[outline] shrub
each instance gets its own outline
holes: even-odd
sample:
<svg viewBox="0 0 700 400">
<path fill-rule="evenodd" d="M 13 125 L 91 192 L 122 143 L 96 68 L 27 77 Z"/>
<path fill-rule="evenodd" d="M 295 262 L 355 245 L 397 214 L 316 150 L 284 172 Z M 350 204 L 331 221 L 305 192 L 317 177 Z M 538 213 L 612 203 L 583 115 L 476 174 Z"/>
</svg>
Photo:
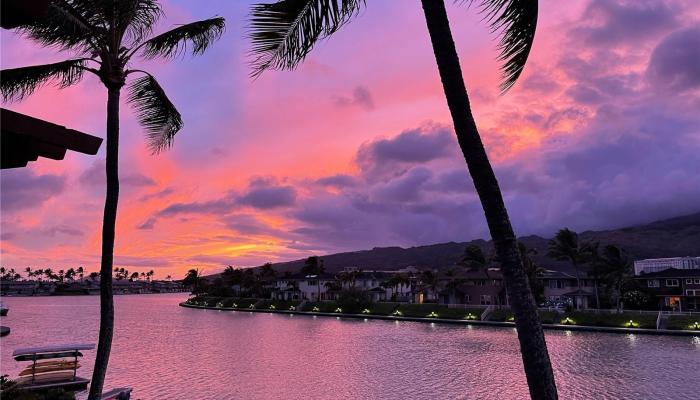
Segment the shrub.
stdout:
<svg viewBox="0 0 700 400">
<path fill-rule="evenodd" d="M 483 310 L 474 308 L 467 309 L 459 308 L 449 308 L 445 305 L 437 304 L 401 304 L 396 310 L 401 313 L 402 316 L 411 317 L 418 317 L 425 318 L 429 317 L 449 319 L 466 319 L 467 315 L 471 313 L 474 318 L 471 319 L 479 319 Z"/>
<path fill-rule="evenodd" d="M 666 329 L 681 330 L 700 330 L 700 316 L 689 316 L 675 315 L 671 315 L 668 319 L 666 325 Z"/>
<path fill-rule="evenodd" d="M 657 316 L 653 314 L 623 313 L 615 314 L 582 312 L 575 312 L 567 313 L 564 318 L 568 317 L 576 325 L 615 327 L 629 327 L 655 329 Z"/>
<path fill-rule="evenodd" d="M 338 308 L 342 309 L 342 312 L 352 314 L 359 314 L 365 309 L 370 308 L 372 304 L 371 300 L 365 292 L 357 289 L 348 289 L 346 290 L 342 290 L 339 294 L 336 303 Z"/>
</svg>

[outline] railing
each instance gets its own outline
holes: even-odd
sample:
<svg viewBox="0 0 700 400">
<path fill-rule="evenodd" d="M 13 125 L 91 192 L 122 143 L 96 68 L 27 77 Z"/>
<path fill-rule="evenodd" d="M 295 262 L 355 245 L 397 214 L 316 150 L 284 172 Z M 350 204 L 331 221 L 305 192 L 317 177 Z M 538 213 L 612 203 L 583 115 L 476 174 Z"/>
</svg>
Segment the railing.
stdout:
<svg viewBox="0 0 700 400">
<path fill-rule="evenodd" d="M 480 318 L 482 321 L 487 320 L 488 316 L 492 313 L 495 308 L 494 305 L 489 305 L 483 312 L 480 317 Z"/>
</svg>

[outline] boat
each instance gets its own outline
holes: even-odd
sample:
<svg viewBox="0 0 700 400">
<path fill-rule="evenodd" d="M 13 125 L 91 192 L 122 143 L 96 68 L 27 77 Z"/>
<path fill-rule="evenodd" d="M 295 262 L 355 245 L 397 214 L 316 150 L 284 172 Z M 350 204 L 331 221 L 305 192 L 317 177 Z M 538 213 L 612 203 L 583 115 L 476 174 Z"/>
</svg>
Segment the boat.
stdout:
<svg viewBox="0 0 700 400">
<path fill-rule="evenodd" d="M 2 304 L 0 304 L 0 316 L 7 316 L 8 312 L 9 312 L 9 308 Z"/>
<path fill-rule="evenodd" d="M 2 337 L 8 335 L 10 332 L 11 331 L 9 327 L 4 326 L 0 326 L 0 337 Z"/>
<path fill-rule="evenodd" d="M 82 351 L 95 349 L 95 344 L 67 344 L 30 348 L 24 348 L 16 349 L 12 355 L 15 360 L 21 362 L 30 361 L 26 368 L 19 373 L 19 377 L 14 381 L 24 390 L 37 391 L 59 388 L 70 391 L 85 390 L 91 380 L 77 376 L 77 369 L 81 367 L 77 359 L 83 356 Z"/>
</svg>

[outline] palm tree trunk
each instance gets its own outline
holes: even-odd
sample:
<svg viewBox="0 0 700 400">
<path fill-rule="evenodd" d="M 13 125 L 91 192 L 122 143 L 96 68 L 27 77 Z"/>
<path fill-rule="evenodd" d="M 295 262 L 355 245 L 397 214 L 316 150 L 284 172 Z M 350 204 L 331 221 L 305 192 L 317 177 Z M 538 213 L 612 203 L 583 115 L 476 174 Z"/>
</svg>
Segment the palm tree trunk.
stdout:
<svg viewBox="0 0 700 400">
<path fill-rule="evenodd" d="M 577 284 L 578 292 L 579 295 L 574 297 L 576 304 L 576 308 L 580 310 L 580 304 L 579 300 L 581 292 L 581 287 L 580 276 L 577 262 L 573 259 L 572 262 L 576 276 L 576 280 Z"/>
<path fill-rule="evenodd" d="M 512 303 L 524 367 L 532 399 L 557 399 L 557 390 L 544 336 L 517 244 L 496 178 L 482 143 L 473 117 L 471 113 L 469 101 L 443 0 L 421 0 L 443 87 L 459 144 L 483 207 L 491 235 L 503 270 L 504 280 L 512 299 Z"/>
<path fill-rule="evenodd" d="M 100 398 L 104 384 L 111 348 L 114 324 L 114 312 L 112 286 L 113 255 L 115 236 L 115 229 L 119 192 L 118 164 L 119 118 L 119 106 L 120 90 L 110 88 L 108 92 L 107 115 L 107 150 L 106 165 L 107 187 L 103 220 L 100 286 L 100 324 L 98 346 L 88 400 L 96 400 Z"/>
</svg>

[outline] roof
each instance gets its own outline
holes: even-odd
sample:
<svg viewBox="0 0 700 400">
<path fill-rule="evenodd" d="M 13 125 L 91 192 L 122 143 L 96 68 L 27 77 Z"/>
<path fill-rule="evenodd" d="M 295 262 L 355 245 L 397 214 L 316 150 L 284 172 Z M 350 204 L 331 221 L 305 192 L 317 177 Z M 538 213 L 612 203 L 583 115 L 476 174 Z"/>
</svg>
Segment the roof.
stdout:
<svg viewBox="0 0 700 400">
<path fill-rule="evenodd" d="M 665 270 L 657 272 L 647 273 L 640 274 L 639 276 L 635 276 L 635 279 L 664 278 L 677 278 L 696 277 L 700 277 L 700 269 L 682 269 L 670 268 Z"/>
<path fill-rule="evenodd" d="M 30 161 L 36 161 L 39 157 L 43 157 L 56 160 L 63 160 L 67 150 L 70 150 L 91 155 L 97 154 L 102 142 L 102 138 L 97 137 L 19 113 L 2 108 L 0 116 L 2 121 L 1 138 L 1 153 L 0 157 L 2 169 L 24 167 Z"/>
<path fill-rule="evenodd" d="M 587 291 L 580 289 L 574 291 L 563 294 L 563 296 L 592 296 L 593 294 Z"/>
<path fill-rule="evenodd" d="M 82 350 L 91 350 L 95 348 L 95 344 L 64 344 L 62 345 L 58 345 L 48 346 L 29 348 L 20 348 L 15 350 L 12 355 L 14 357 L 25 355 L 41 354 L 46 353 L 53 353 L 68 352 Z"/>
</svg>

